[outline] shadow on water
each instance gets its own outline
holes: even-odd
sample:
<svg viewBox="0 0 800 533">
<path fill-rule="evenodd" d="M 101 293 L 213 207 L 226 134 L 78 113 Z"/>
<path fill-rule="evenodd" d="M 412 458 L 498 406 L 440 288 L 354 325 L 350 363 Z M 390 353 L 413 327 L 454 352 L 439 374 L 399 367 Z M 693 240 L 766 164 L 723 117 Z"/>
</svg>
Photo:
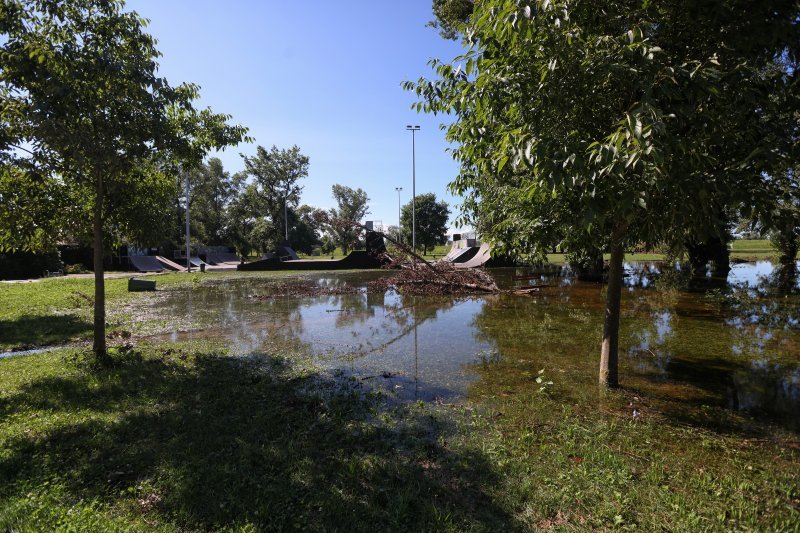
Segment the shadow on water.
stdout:
<svg viewBox="0 0 800 533">
<path fill-rule="evenodd" d="M 246 283 L 233 283 L 228 287 L 167 292 L 158 303 L 156 312 L 164 316 L 191 316 L 193 322 L 185 330 L 150 337 L 154 340 L 174 342 L 202 338 L 212 338 L 224 342 L 233 355 L 244 355 L 269 348 L 278 343 L 295 347 L 313 355 L 313 362 L 323 368 L 340 371 L 389 392 L 392 397 L 402 401 L 425 400 L 447 401 L 463 396 L 468 386 L 477 377 L 468 368 L 493 347 L 477 340 L 469 325 L 486 301 L 482 298 L 418 297 L 387 293 L 361 293 L 316 297 L 279 296 L 274 298 L 256 299 L 251 296 L 269 294 L 269 283 L 258 285 L 247 279 Z M 314 280 L 327 288 L 342 283 L 364 284 L 364 278 L 344 275 L 340 277 L 319 277 Z"/>
<path fill-rule="evenodd" d="M 166 317 L 191 317 L 182 330 L 159 336 L 155 340 L 184 340 L 211 337 L 221 340 L 236 354 L 259 352 L 280 341 L 314 354 L 314 362 L 385 390 L 399 400 L 455 400 L 468 394 L 489 396 L 533 385 L 531 377 L 543 369 L 563 402 L 590 405 L 597 401 L 596 373 L 605 297 L 605 285 L 576 281 L 566 267 L 550 267 L 543 269 L 494 269 L 493 273 L 502 287 L 538 284 L 546 287 L 531 296 L 499 295 L 461 299 L 361 293 L 312 298 L 286 297 L 255 299 L 250 296 L 269 292 L 268 284 L 249 279 L 216 286 L 166 292 L 153 309 Z M 712 289 L 699 291 L 696 285 L 679 290 L 663 286 L 667 270 L 659 263 L 627 264 L 620 347 L 622 386 L 657 400 L 659 410 L 680 421 L 734 431 L 750 422 L 765 421 L 800 430 L 800 327 L 797 311 L 800 297 L 771 290 L 772 264 L 761 262 L 734 266 L 726 283 L 710 282 Z M 372 276 L 345 274 L 310 278 L 321 285 L 363 284 Z"/>
<path fill-rule="evenodd" d="M 369 401 L 353 401 L 360 393 L 343 389 L 340 381 L 321 374 L 300 377 L 284 375 L 283 360 L 262 354 L 245 359 L 189 354 L 189 362 L 167 357 L 127 363 L 107 373 L 89 373 L 38 380 L 0 402 L 0 421 L 31 408 L 48 416 L 72 416 L 90 412 L 83 420 L 46 434 L 8 438 L 0 468 L 0 496 L 23 497 L 28 487 L 49 483 L 62 484 L 74 498 L 113 502 L 126 491 L 152 503 L 161 523 L 177 523 L 189 528 L 209 529 L 249 523 L 260 529 L 291 529 L 302 524 L 304 529 L 321 530 L 338 529 L 359 530 L 412 528 L 427 529 L 448 520 L 483 528 L 516 528 L 513 519 L 490 500 L 486 493 L 497 480 L 479 453 L 453 452 L 441 445 L 449 428 L 408 406 L 396 406 L 391 423 L 372 420 Z M 103 413 L 123 413 L 118 420 L 104 422 Z M 63 474 L 63 465 L 69 464 L 69 474 Z"/>
</svg>

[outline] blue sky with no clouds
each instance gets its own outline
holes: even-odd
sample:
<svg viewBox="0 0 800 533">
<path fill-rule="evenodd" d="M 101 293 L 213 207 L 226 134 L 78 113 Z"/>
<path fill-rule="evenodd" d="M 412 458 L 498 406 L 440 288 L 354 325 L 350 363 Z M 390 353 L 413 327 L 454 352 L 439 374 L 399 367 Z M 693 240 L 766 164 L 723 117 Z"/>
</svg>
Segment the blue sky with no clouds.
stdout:
<svg viewBox="0 0 800 533">
<path fill-rule="evenodd" d="M 458 43 L 444 40 L 425 23 L 432 19 L 431 0 L 386 1 L 380 0 L 305 1 L 269 0 L 128 0 L 126 7 L 151 20 L 148 31 L 159 40 L 161 74 L 174 84 L 185 81 L 202 86 L 200 105 L 233 115 L 234 120 L 248 127 L 255 144 L 239 146 L 218 154 L 229 172 L 242 170 L 241 153 L 253 155 L 256 145 L 289 147 L 295 144 L 311 159 L 302 202 L 319 207 L 332 207 L 331 186 L 336 183 L 366 190 L 370 198 L 371 213 L 367 218 L 397 224 L 397 187 L 403 187 L 402 200 L 405 204 L 411 197 L 411 134 L 405 130 L 406 124 L 419 124 L 422 129 L 417 134 L 417 193 L 433 192 L 450 203 L 454 217 L 459 200 L 447 194 L 446 185 L 458 172 L 439 128 L 442 118 L 417 113 L 409 108 L 416 98 L 401 88 L 401 82 L 434 75 L 427 63 L 433 57 L 450 61 L 462 51 Z"/>
</svg>

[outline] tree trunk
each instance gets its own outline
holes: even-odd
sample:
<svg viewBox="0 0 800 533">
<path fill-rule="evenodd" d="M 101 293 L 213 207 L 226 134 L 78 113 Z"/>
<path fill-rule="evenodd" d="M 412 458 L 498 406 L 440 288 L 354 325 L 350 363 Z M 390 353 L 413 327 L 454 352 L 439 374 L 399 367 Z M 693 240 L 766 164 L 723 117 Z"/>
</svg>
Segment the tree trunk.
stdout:
<svg viewBox="0 0 800 533">
<path fill-rule="evenodd" d="M 604 386 L 614 388 L 618 387 L 618 348 L 622 282 L 623 278 L 623 261 L 624 251 L 622 242 L 625 230 L 624 226 L 618 226 L 613 229 L 611 240 L 611 255 L 609 269 L 603 337 L 601 351 L 601 357 L 599 377 L 599 383 Z"/>
<path fill-rule="evenodd" d="M 104 255 L 103 222 L 102 214 L 103 206 L 103 178 L 98 176 L 96 182 L 96 195 L 93 226 L 94 240 L 93 260 L 94 264 L 95 288 L 94 315 L 94 330 L 93 351 L 98 361 L 107 362 L 106 335 L 105 310 L 104 271 Z"/>
</svg>

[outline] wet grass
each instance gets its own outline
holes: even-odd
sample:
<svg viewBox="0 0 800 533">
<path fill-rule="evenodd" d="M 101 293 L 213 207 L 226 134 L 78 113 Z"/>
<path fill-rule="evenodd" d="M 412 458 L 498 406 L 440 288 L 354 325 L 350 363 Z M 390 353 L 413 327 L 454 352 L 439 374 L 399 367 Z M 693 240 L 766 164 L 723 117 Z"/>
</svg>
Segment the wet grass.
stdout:
<svg viewBox="0 0 800 533">
<path fill-rule="evenodd" d="M 0 351 L 22 349 L 41 346 L 79 342 L 89 340 L 92 333 L 94 294 L 94 280 L 90 277 L 65 277 L 61 278 L 49 278 L 30 283 L 0 283 Z M 127 306 L 132 302 L 152 298 L 152 293 L 127 291 L 128 278 L 105 279 L 108 333 L 124 330 L 132 317 Z M 259 278 L 272 278 L 298 274 L 288 272 L 246 272 L 168 273 L 147 277 L 156 280 L 159 290 L 201 285 L 240 277 Z"/>
<path fill-rule="evenodd" d="M 489 498 L 486 490 L 497 481 L 486 457 L 473 448 L 452 449 L 448 444 L 448 425 L 416 405 L 389 407 L 351 383 L 286 361 L 287 352 L 261 354 L 245 359 L 232 358 L 209 346 L 146 346 L 117 355 L 118 365 L 108 370 L 92 368 L 76 350 L 0 362 L 0 530 L 188 530 L 234 529 L 247 531 L 299 529 L 325 531 L 517 529 L 517 521 Z"/>
<path fill-rule="evenodd" d="M 116 365 L 109 369 L 95 368 L 78 349 L 0 361 L 0 530 L 212 530 L 459 530 L 508 531 L 529 529 L 756 530 L 795 531 L 800 525 L 800 443 L 784 438 L 723 433 L 670 421 L 648 410 L 648 400 L 629 391 L 595 395 L 595 404 L 560 397 L 558 380 L 541 392 L 537 372 L 516 372 L 515 379 L 496 385 L 509 375 L 494 370 L 475 388 L 471 403 L 451 406 L 389 403 L 352 380 L 315 371 L 303 354 L 283 346 L 246 358 L 228 357 L 222 347 L 208 344 L 146 345 L 115 351 Z M 635 418 L 630 414 L 632 402 L 645 413 Z"/>
</svg>

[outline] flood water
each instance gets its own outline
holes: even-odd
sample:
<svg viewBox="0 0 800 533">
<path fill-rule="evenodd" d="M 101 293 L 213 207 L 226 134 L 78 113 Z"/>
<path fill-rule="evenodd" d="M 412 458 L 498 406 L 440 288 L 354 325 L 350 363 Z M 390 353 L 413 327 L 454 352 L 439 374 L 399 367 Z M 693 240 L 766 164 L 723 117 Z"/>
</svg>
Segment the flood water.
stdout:
<svg viewBox="0 0 800 533">
<path fill-rule="evenodd" d="M 602 327 L 605 285 L 575 281 L 564 269 L 555 269 L 533 282 L 549 285 L 533 296 L 496 295 L 461 298 L 358 293 L 338 296 L 251 298 L 267 292 L 272 281 L 267 278 L 243 278 L 160 292 L 148 311 L 176 326 L 174 332 L 157 337 L 162 340 L 213 339 L 223 341 L 232 353 L 243 355 L 291 347 L 312 357 L 317 365 L 346 373 L 401 400 L 456 401 L 469 395 L 492 396 L 521 385 L 535 387 L 540 369 L 556 396 L 575 403 L 597 393 L 596 379 Z M 700 416 L 708 406 L 779 424 L 794 431 L 800 428 L 800 297 L 783 295 L 768 289 L 774 267 L 767 262 L 734 265 L 727 279 L 700 290 L 672 289 L 659 283 L 662 266 L 652 263 L 627 264 L 620 344 L 620 373 L 623 386 L 661 402 L 658 409 Z M 384 272 L 307 274 L 299 278 L 327 286 L 350 284 L 360 286 Z M 502 288 L 532 282 L 512 278 L 530 273 L 532 269 L 497 269 L 492 271 Z"/>
</svg>

